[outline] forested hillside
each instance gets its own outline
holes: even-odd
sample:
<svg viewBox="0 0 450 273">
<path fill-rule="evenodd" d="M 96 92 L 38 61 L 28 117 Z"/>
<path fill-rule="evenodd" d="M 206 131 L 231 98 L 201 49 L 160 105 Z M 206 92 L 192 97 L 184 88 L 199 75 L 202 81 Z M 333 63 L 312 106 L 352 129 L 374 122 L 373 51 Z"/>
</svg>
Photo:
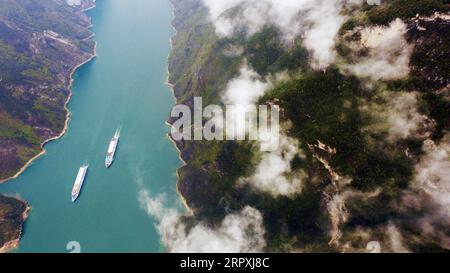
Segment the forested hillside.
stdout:
<svg viewBox="0 0 450 273">
<path fill-rule="evenodd" d="M 174 26 L 177 30 L 169 63 L 170 79 L 178 102 L 193 106 L 193 96 L 201 96 L 205 104 L 212 103 L 225 104 L 228 91 L 233 84 L 245 82 L 249 86 L 267 86 L 264 96 L 258 98 L 258 104 L 280 104 L 282 124 L 282 145 L 279 151 L 268 153 L 260 151 L 258 142 L 244 141 L 181 141 L 176 143 L 186 164 L 179 171 L 178 189 L 194 213 L 193 221 L 199 221 L 214 229 L 219 227 L 224 218 L 249 206 L 261 212 L 265 233 L 265 251 L 345 252 L 363 251 L 404 252 L 442 251 L 450 249 L 450 225 L 446 195 L 450 190 L 450 149 L 449 33 L 450 29 L 449 2 L 439 0 L 400 0 L 384 1 L 379 7 L 365 4 L 343 6 L 339 13 L 342 17 L 336 37 L 330 39 L 331 46 L 318 51 L 322 44 L 313 39 L 320 29 L 314 30 L 313 8 L 293 16 L 293 20 L 309 19 L 313 29 L 299 27 L 301 31 L 292 33 L 292 28 L 285 28 L 282 22 L 272 21 L 267 16 L 267 23 L 260 25 L 258 20 L 246 17 L 257 4 L 242 0 L 242 6 L 230 7 L 217 15 L 213 2 L 197 0 L 173 0 L 175 15 Z M 267 162 L 281 162 L 278 170 Z M 269 5 L 268 14 L 276 13 L 277 9 Z"/>
</svg>

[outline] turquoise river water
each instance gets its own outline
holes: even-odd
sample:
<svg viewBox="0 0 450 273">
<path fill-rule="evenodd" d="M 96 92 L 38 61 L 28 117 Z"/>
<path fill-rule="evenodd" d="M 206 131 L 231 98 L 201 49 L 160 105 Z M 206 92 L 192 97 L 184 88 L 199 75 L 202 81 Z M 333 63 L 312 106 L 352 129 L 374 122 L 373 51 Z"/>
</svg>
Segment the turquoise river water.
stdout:
<svg viewBox="0 0 450 273">
<path fill-rule="evenodd" d="M 149 217 L 140 206 L 138 199 L 139 191 L 145 188 L 155 195 L 163 193 L 174 203 L 179 203 L 175 188 L 176 178 L 175 172 L 180 163 L 176 149 L 166 136 L 169 131 L 165 121 L 174 102 L 170 90 L 165 84 L 167 76 L 167 59 L 170 49 L 170 37 L 174 34 L 170 23 L 172 16 L 169 0 L 98 0 L 96 8 L 88 12 L 93 19 L 95 39 L 98 43 L 97 58 L 78 69 L 74 76 L 73 96 L 68 106 L 72 114 L 66 134 L 60 139 L 46 145 L 46 154 L 34 161 L 32 165 L 16 179 L 0 185 L 0 193 L 19 196 L 30 203 L 32 208 L 17 252 L 70 252 L 67 248 L 69 242 L 78 242 L 82 252 L 156 252 L 163 251 L 155 226 L 156 220 Z M 70 195 L 74 180 L 80 166 L 87 162 L 90 167 L 83 189 L 76 203 L 71 202 Z M 121 137 L 115 162 L 109 170 L 105 169 L 104 160 L 109 142 L 117 127 L 121 129 Z"/>
</svg>

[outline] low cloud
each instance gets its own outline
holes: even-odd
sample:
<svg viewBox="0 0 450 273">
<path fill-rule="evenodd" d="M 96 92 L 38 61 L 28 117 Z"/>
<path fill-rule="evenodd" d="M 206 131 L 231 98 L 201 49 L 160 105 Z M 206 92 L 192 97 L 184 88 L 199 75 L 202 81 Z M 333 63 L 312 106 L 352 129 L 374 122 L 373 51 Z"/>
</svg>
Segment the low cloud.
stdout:
<svg viewBox="0 0 450 273">
<path fill-rule="evenodd" d="M 271 24 L 276 26 L 282 31 L 285 41 L 289 42 L 297 36 L 301 35 L 303 39 L 305 47 L 310 51 L 312 58 L 311 65 L 317 69 L 322 69 L 333 63 L 336 57 L 335 46 L 335 39 L 341 26 L 345 22 L 346 17 L 343 13 L 346 8 L 364 2 L 361 0 L 285 0 L 281 1 L 273 0 L 226 0 L 222 1 L 210 0 L 203 0 L 204 4 L 209 8 L 211 20 L 215 25 L 217 33 L 222 36 L 230 36 L 235 30 L 245 30 L 248 35 L 252 35 L 266 25 Z"/>
<path fill-rule="evenodd" d="M 227 128 L 226 133 L 228 139 L 235 139 L 234 135 L 239 139 L 245 139 L 245 136 L 250 133 L 250 130 L 255 130 L 255 128 L 249 128 L 248 120 L 246 120 L 245 115 L 252 105 L 253 107 L 258 100 L 271 86 L 271 84 L 263 81 L 256 72 L 249 68 L 247 64 L 244 64 L 240 70 L 239 76 L 229 81 L 226 88 L 222 93 L 222 101 L 228 107 L 232 106 L 234 111 L 228 111 L 226 118 L 226 123 L 235 125 L 236 131 Z M 226 125 L 217 120 L 215 122 L 217 127 L 224 128 Z"/>
<path fill-rule="evenodd" d="M 409 138 L 424 139 L 430 137 L 435 127 L 435 122 L 425 115 L 418 111 L 420 95 L 418 92 L 398 92 L 380 91 L 377 98 L 371 103 L 364 104 L 361 108 L 362 111 L 370 115 L 374 120 L 372 124 L 368 127 L 366 129 L 372 132 L 380 133 L 387 132 L 387 140 L 393 143 L 397 141 Z"/>
<path fill-rule="evenodd" d="M 81 4 L 81 0 L 66 0 L 66 3 L 71 6 L 79 6 Z"/>
<path fill-rule="evenodd" d="M 423 145 L 423 154 L 415 165 L 413 183 L 410 190 L 404 192 L 402 199 L 400 210 L 404 213 L 408 214 L 420 212 L 420 217 L 413 223 L 413 227 L 417 229 L 423 236 L 440 244 L 442 248 L 450 249 L 450 237 L 448 231 L 450 227 L 450 134 L 447 133 L 440 142 L 435 142 L 431 140 L 426 140 Z"/>
<path fill-rule="evenodd" d="M 415 169 L 415 178 L 416 186 L 425 191 L 442 209 L 438 212 L 445 217 L 450 217 L 450 134 L 447 134 L 442 141 L 438 144 L 430 140 L 425 141 L 423 146 L 424 154 L 419 163 L 416 164 Z"/>
<path fill-rule="evenodd" d="M 257 73 L 248 67 L 248 65 L 244 65 L 240 70 L 240 75 L 236 78 L 232 79 L 227 85 L 226 89 L 223 93 L 222 100 L 225 104 L 246 106 L 249 105 L 254 105 L 257 101 L 265 92 L 271 85 L 269 83 L 263 82 Z"/>
<path fill-rule="evenodd" d="M 249 184 L 258 190 L 271 193 L 275 196 L 293 196 L 301 191 L 302 180 L 305 175 L 300 172 L 292 175 L 291 162 L 295 156 L 300 154 L 299 145 L 298 141 L 285 135 L 280 135 L 278 131 L 268 130 L 264 132 L 260 132 L 258 141 L 260 146 L 261 158 L 255 172 L 251 177 L 243 178 L 240 181 L 241 184 Z M 245 111 L 245 107 L 251 105 L 255 105 L 259 98 L 277 82 L 284 80 L 286 76 L 282 73 L 268 78 L 266 82 L 261 79 L 259 75 L 245 64 L 240 71 L 240 75 L 229 82 L 225 90 L 223 91 L 222 100 L 226 105 L 242 106 L 242 111 Z M 241 136 L 249 133 L 244 120 L 240 119 L 241 114 L 238 112 L 234 115 L 227 116 L 227 122 L 236 123 L 238 131 L 237 134 Z M 219 127 L 224 125 L 218 124 Z"/>
<path fill-rule="evenodd" d="M 403 240 L 403 236 L 402 235 L 396 226 L 391 223 L 387 226 L 386 232 L 388 236 L 392 252 L 397 253 L 406 253 L 410 251 L 404 246 Z"/>
<path fill-rule="evenodd" d="M 241 179 L 240 184 L 248 184 L 260 191 L 267 192 L 276 197 L 281 196 L 287 196 L 291 197 L 301 192 L 302 188 L 302 182 L 306 177 L 306 173 L 299 171 L 293 173 L 291 163 L 295 156 L 303 154 L 299 148 L 299 144 L 297 140 L 284 135 L 281 135 L 279 139 L 279 144 L 277 149 L 269 152 L 262 152 L 261 160 L 257 166 L 254 174 L 250 177 Z"/>
<path fill-rule="evenodd" d="M 413 45 L 408 44 L 405 37 L 407 30 L 407 26 L 401 19 L 395 19 L 388 27 L 378 26 L 368 27 L 360 30 L 361 39 L 359 44 L 354 47 L 368 50 L 368 55 L 365 57 L 359 57 L 357 63 L 342 66 L 347 70 L 359 77 L 365 78 L 369 78 L 374 81 L 381 80 L 394 80 L 406 77 L 410 71 L 410 59 L 413 49 Z"/>
<path fill-rule="evenodd" d="M 419 94 L 415 91 L 410 93 L 402 93 L 392 98 L 387 104 L 387 120 L 390 126 L 389 130 L 390 138 L 394 140 L 397 139 L 405 139 L 409 137 L 422 138 L 426 138 L 430 136 L 434 128 L 434 122 L 425 115 L 418 112 L 419 102 Z"/>
<path fill-rule="evenodd" d="M 225 88 L 222 92 L 222 101 L 227 107 L 226 120 L 224 125 L 221 119 L 216 118 L 214 121 L 216 127 L 223 130 L 226 126 L 226 135 L 227 139 L 234 139 L 245 140 L 247 135 L 252 140 L 266 138 L 273 141 L 270 146 L 268 141 L 265 142 L 266 150 L 272 150 L 278 146 L 278 115 L 277 106 L 274 106 L 273 109 L 268 109 L 267 120 L 262 119 L 261 112 L 257 103 L 260 97 L 261 97 L 276 84 L 288 79 L 289 76 L 284 72 L 277 73 L 276 75 L 271 75 L 263 79 L 253 70 L 249 68 L 247 63 L 243 63 L 238 76 L 230 80 Z M 263 123 L 267 124 L 267 128 L 263 127 L 256 128 L 258 115 L 254 112 L 259 112 L 259 120 Z M 274 111 L 276 116 L 271 116 L 272 110 Z"/>
<path fill-rule="evenodd" d="M 175 253 L 241 253 L 262 252 L 266 245 L 264 237 L 265 233 L 262 216 L 259 211 L 251 207 L 247 206 L 237 213 L 226 215 L 219 227 L 211 227 L 203 222 L 196 223 L 193 227 L 188 227 L 182 220 L 182 215 L 175 209 L 166 207 L 166 198 L 163 196 L 152 197 L 147 190 L 142 189 L 139 194 L 139 201 L 142 207 L 150 216 L 155 218 L 158 222 L 157 229 L 161 236 L 162 241 L 168 252 Z"/>
<path fill-rule="evenodd" d="M 376 254 L 381 253 L 382 250 L 381 245 L 378 241 L 370 241 L 369 243 L 368 241 L 366 248 L 366 252 Z"/>
</svg>

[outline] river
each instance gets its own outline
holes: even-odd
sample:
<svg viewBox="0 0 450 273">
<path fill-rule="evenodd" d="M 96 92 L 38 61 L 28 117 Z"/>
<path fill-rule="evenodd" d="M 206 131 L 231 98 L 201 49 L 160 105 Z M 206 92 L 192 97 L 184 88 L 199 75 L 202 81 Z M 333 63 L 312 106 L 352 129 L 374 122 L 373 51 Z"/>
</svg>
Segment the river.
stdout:
<svg viewBox="0 0 450 273">
<path fill-rule="evenodd" d="M 32 208 L 17 252 L 68 252 L 67 246 L 70 241 L 81 247 L 81 252 L 159 252 L 164 250 L 155 227 L 156 220 L 148 216 L 140 206 L 138 199 L 139 191 L 144 188 L 155 194 L 165 194 L 171 203 L 179 203 L 176 188 L 176 169 L 180 164 L 176 149 L 166 136 L 169 131 L 165 121 L 174 102 L 170 89 L 164 84 L 167 77 L 167 59 L 170 49 L 169 39 L 174 33 L 170 24 L 172 13 L 169 0 L 98 0 L 96 8 L 88 12 L 93 19 L 95 39 L 98 43 L 96 59 L 78 69 L 74 75 L 73 96 L 68 106 L 72 114 L 66 134 L 60 139 L 45 145 L 46 154 L 34 161 L 32 165 L 16 179 L 0 185 L 0 193 L 19 196 L 30 203 Z M 70 192 L 79 167 L 84 163 L 88 163 L 90 167 L 83 189 L 76 203 L 71 203 Z M 115 162 L 109 170 L 105 169 L 104 160 L 109 142 L 117 127 L 121 129 L 121 137 Z"/>
</svg>

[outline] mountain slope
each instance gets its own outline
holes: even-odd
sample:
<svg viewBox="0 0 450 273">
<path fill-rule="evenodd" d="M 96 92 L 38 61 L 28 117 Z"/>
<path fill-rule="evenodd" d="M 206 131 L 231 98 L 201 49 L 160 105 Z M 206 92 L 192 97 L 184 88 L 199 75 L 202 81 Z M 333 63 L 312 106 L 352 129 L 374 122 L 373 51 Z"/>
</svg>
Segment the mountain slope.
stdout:
<svg viewBox="0 0 450 273">
<path fill-rule="evenodd" d="M 277 104 L 281 106 L 281 118 L 286 150 L 274 153 L 260 153 L 257 143 L 249 141 L 176 141 L 186 165 L 179 170 L 178 188 L 194 215 L 182 221 L 189 227 L 200 225 L 214 230 L 248 205 L 262 213 L 267 251 L 350 252 L 380 251 L 391 252 L 449 250 L 450 225 L 446 212 L 449 189 L 449 121 L 450 113 L 448 64 L 449 44 L 449 6 L 445 1 L 423 0 L 408 1 L 402 0 L 384 1 L 381 6 L 360 5 L 343 9 L 345 15 L 331 51 L 336 53 L 334 60 L 323 68 L 317 68 L 316 55 L 306 28 L 304 33 L 286 41 L 285 36 L 293 31 L 274 20 L 258 26 L 260 20 L 248 17 L 257 3 L 230 6 L 215 19 L 208 11 L 207 4 L 217 12 L 214 2 L 197 0 L 182 1 L 173 0 L 175 15 L 174 26 L 177 30 L 169 63 L 170 78 L 177 101 L 193 107 L 193 96 L 202 96 L 205 105 L 212 103 L 223 104 L 230 85 L 245 80 L 244 72 L 250 70 L 257 73 L 246 86 L 259 86 L 261 82 L 272 83 L 258 103 Z M 292 191 L 285 195 L 276 190 L 281 185 L 293 185 L 301 180 L 301 189 L 290 187 Z M 268 162 L 282 162 L 282 171 L 275 176 Z M 234 32 L 218 35 L 213 28 L 235 26 Z M 282 80 L 272 80 L 278 73 L 282 73 Z M 439 155 L 443 159 L 439 164 L 433 160 Z M 165 243 L 176 250 L 173 240 Z M 278 9 L 266 13 L 276 16 Z M 259 11 L 272 6 L 264 4 Z M 294 156 L 285 156 L 294 151 Z"/>
<path fill-rule="evenodd" d="M 70 77 L 75 67 L 93 57 L 95 44 L 92 38 L 92 34 L 88 29 L 90 25 L 90 20 L 82 11 L 80 7 L 70 7 L 65 1 L 59 0 L 46 1 L 12 0 L 2 0 L 0 7 L 0 135 L 0 181 L 13 175 L 32 158 L 41 152 L 41 144 L 48 139 L 58 136 L 62 131 L 65 125 L 67 112 L 65 105 L 70 93 Z"/>
<path fill-rule="evenodd" d="M 81 9 L 93 7 L 95 1 L 83 0 L 77 5 L 69 6 L 64 0 L 0 0 L 0 184 L 16 174 L 33 158 L 41 153 L 43 143 L 60 135 L 64 129 L 68 113 L 65 105 L 70 95 L 71 76 L 76 67 L 92 58 L 95 50 L 95 43 L 92 39 L 93 35 L 89 30 L 91 20 Z M 26 202 L 13 197 L 0 196 L 0 252 L 7 251 L 17 246 L 28 209 Z"/>
</svg>

